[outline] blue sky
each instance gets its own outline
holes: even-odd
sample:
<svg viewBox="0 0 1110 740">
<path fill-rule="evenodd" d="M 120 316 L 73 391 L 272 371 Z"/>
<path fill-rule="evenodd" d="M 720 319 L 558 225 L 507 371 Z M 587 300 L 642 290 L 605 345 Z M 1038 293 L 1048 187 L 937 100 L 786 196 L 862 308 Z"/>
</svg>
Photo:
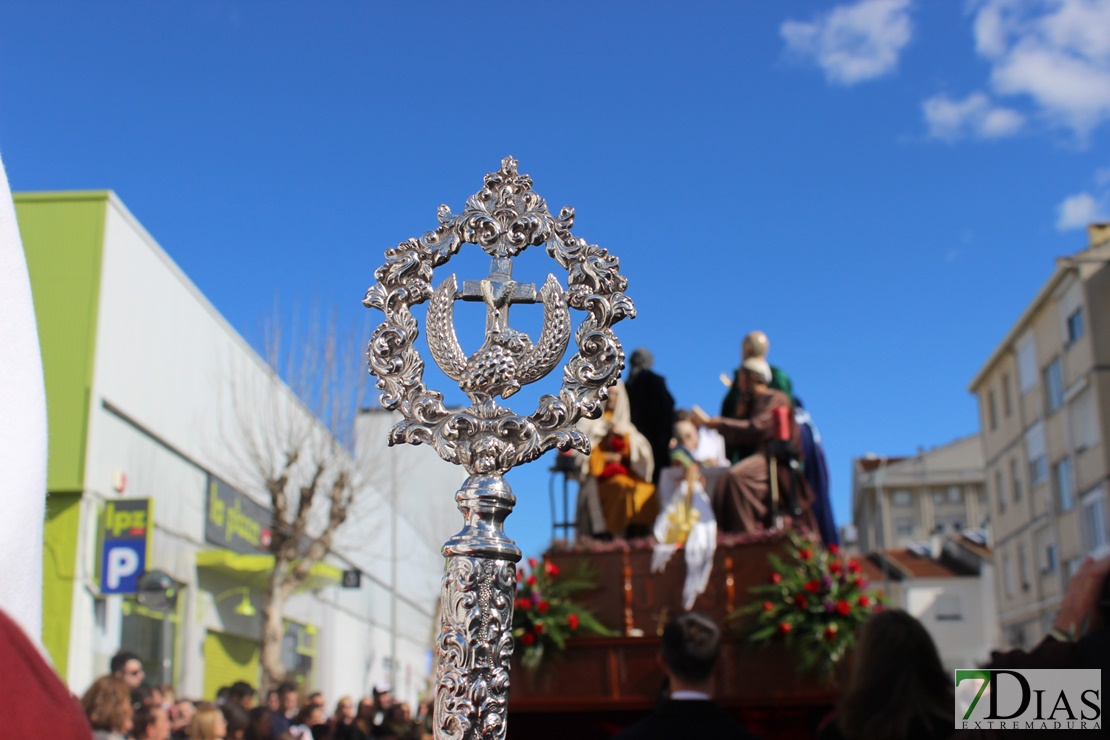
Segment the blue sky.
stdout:
<svg viewBox="0 0 1110 740">
<path fill-rule="evenodd" d="M 716 410 L 724 391 L 717 376 L 736 367 L 740 336 L 758 327 L 772 338 L 771 360 L 788 371 L 826 439 L 838 522 L 850 518 L 851 459 L 864 453 L 909 454 L 976 431 L 978 414 L 965 386 L 1053 268 L 1053 258 L 1085 246 L 1084 223 L 1109 215 L 1110 175 L 1106 123 L 1110 115 L 1110 0 L 1042 0 L 668 3 L 40 2 L 7 3 L 0 15 L 0 149 L 14 190 L 112 188 L 231 323 L 254 342 L 276 296 L 284 308 L 321 304 L 354 321 L 369 313 L 359 304 L 385 249 L 433 227 L 440 202 L 457 211 L 504 155 L 516 156 L 552 209 L 571 204 L 579 213 L 575 233 L 618 254 L 640 316 L 617 327 L 627 349 L 648 346 L 680 405 Z M 529 554 L 541 552 L 549 533 L 546 466 L 535 463 L 510 477 L 520 500 L 507 528 Z M 484 275 L 486 259 L 474 248 L 447 267 L 464 277 Z M 521 264 L 517 275 L 539 281 L 551 266 L 539 253 Z M 517 309 L 522 327 L 536 326 L 536 315 Z M 459 311 L 459 319 L 480 327 L 480 315 Z M 517 396 L 526 408 L 539 390 Z M 466 344 L 479 330 L 459 328 Z"/>
</svg>

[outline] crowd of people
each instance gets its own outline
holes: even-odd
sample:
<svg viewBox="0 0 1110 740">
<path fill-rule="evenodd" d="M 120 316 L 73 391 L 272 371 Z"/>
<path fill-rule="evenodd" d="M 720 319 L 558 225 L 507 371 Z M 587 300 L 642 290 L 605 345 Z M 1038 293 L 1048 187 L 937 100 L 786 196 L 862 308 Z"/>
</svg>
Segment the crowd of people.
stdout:
<svg viewBox="0 0 1110 740">
<path fill-rule="evenodd" d="M 134 653 L 119 652 L 110 663 L 111 673 L 95 680 L 78 703 L 19 627 L 0 609 L 0 708 L 5 737 L 48 737 L 81 740 L 143 740 L 243 738 L 250 740 L 328 739 L 341 740 L 429 738 L 432 708 L 422 702 L 414 719 L 405 704 L 394 702 L 388 686 L 380 686 L 357 703 L 349 695 L 340 699 L 329 717 L 324 695 L 313 692 L 302 705 L 296 686 L 284 683 L 260 697 L 253 687 L 241 681 L 220 690 L 211 702 L 195 702 L 176 697 L 171 687 L 146 685 L 142 662 Z M 861 628 L 857 648 L 835 709 L 813 733 L 817 740 L 944 740 L 954 736 L 954 688 L 951 675 L 943 667 L 932 637 L 914 617 L 899 609 L 875 613 Z M 616 740 L 657 740 L 692 737 L 702 740 L 758 740 L 714 700 L 714 676 L 721 651 L 722 627 L 699 612 L 682 612 L 668 619 L 660 638 L 659 661 L 667 681 L 655 710 L 616 735 Z M 1097 560 L 1088 557 L 1071 580 L 1049 635 L 1030 651 L 994 653 L 987 669 L 1110 669 L 1110 606 L 1102 598 L 1110 572 L 1110 556 Z M 1020 730 L 988 730 L 960 731 L 960 736 L 984 738 L 1005 737 Z"/>
<path fill-rule="evenodd" d="M 331 713 L 322 692 L 312 692 L 303 703 L 296 685 L 287 681 L 266 692 L 264 700 L 251 684 L 241 681 L 220 689 L 210 702 L 176 697 L 172 687 L 146 684 L 141 659 L 134 653 L 123 651 L 112 658 L 109 674 L 96 679 L 80 700 L 94 740 L 421 740 L 432 735 L 430 702 L 421 702 L 415 717 L 406 703 L 393 701 L 391 689 L 385 685 L 375 686 L 371 695 L 358 700 L 350 696 L 341 697 Z"/>
<path fill-rule="evenodd" d="M 767 360 L 771 343 L 763 332 L 752 331 L 741 342 L 741 363 L 731 378 L 718 415 L 711 417 L 696 408 L 679 409 L 662 376 L 654 372 L 651 352 L 642 348 L 632 352 L 628 379 L 612 387 L 601 418 L 581 420 L 579 427 L 589 436 L 593 449 L 589 458 L 581 458 L 579 467 L 580 495 L 578 520 L 583 534 L 596 538 L 635 538 L 650 535 L 660 510 L 659 492 L 662 470 L 673 465 L 728 469 L 715 478 L 709 494 L 718 531 L 725 534 L 791 527 L 816 532 L 827 545 L 838 542 L 829 502 L 827 465 L 815 425 L 794 393 L 790 376 Z"/>
</svg>

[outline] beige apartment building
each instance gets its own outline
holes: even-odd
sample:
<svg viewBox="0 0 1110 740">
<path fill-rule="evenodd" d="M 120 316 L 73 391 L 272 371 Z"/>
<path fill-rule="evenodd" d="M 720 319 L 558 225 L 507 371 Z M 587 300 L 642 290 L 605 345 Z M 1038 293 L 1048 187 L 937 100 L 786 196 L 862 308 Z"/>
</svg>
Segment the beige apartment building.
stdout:
<svg viewBox="0 0 1110 740">
<path fill-rule="evenodd" d="M 926 541 L 935 533 L 955 533 L 984 526 L 989 516 L 984 487 L 982 447 L 978 435 L 971 435 L 939 447 L 920 451 L 917 455 L 884 457 L 871 454 L 853 460 L 853 522 L 856 529 L 858 550 L 865 553 L 894 548 L 905 548 L 916 542 Z"/>
<path fill-rule="evenodd" d="M 978 399 L 996 572 L 997 596 L 1003 638 L 1009 645 L 1022 647 L 1034 644 L 1049 630 L 1068 580 L 1084 556 L 1107 543 L 1110 526 L 1107 499 L 1110 452 L 1106 443 L 1110 430 L 1110 223 L 1088 228 L 1089 246 L 1076 254 L 1057 259 L 1054 271 L 968 386 Z"/>
</svg>

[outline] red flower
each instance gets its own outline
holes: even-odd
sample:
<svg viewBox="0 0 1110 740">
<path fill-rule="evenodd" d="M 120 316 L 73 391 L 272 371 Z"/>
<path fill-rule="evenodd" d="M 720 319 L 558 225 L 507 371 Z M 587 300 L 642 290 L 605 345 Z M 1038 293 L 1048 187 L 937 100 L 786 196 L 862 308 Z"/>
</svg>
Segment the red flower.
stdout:
<svg viewBox="0 0 1110 740">
<path fill-rule="evenodd" d="M 538 580 L 534 574 L 527 577 L 526 583 L 528 586 L 533 587 L 537 584 Z"/>
<path fill-rule="evenodd" d="M 831 641 L 836 637 L 837 633 L 837 629 L 836 625 L 830 625 L 825 628 L 824 633 L 824 638 Z"/>
<path fill-rule="evenodd" d="M 778 572 L 773 572 L 770 577 L 771 584 L 779 584 L 781 581 L 781 576 Z"/>
<path fill-rule="evenodd" d="M 809 580 L 805 585 L 805 590 L 810 593 L 814 594 L 818 593 L 821 587 L 820 581 L 816 580 Z"/>
<path fill-rule="evenodd" d="M 540 614 L 544 614 L 548 611 L 549 607 L 549 602 L 545 600 L 542 600 L 538 603 L 537 608 Z"/>
<path fill-rule="evenodd" d="M 534 625 L 533 629 L 536 635 L 542 635 L 544 631 L 544 623 L 537 621 Z"/>
<path fill-rule="evenodd" d="M 809 561 L 812 557 L 812 552 L 808 549 L 801 549 L 798 554 L 801 559 L 805 561 Z"/>
<path fill-rule="evenodd" d="M 774 604 L 770 601 L 765 601 L 763 605 L 763 609 L 768 612 L 774 610 Z"/>
<path fill-rule="evenodd" d="M 806 595 L 800 594 L 794 597 L 794 604 L 800 609 L 806 609 L 808 606 L 808 601 Z"/>
<path fill-rule="evenodd" d="M 781 622 L 778 627 L 780 633 L 784 635 L 788 633 L 792 630 L 792 625 L 787 622 Z"/>
<path fill-rule="evenodd" d="M 524 598 L 518 598 L 515 602 L 516 608 L 523 610 L 528 610 L 531 606 L 531 600 Z"/>
<path fill-rule="evenodd" d="M 523 573 L 521 570 L 517 570 L 516 573 L 516 578 L 517 582 L 520 582 L 523 578 Z"/>
<path fill-rule="evenodd" d="M 848 568 L 850 572 L 855 573 L 859 573 L 862 569 L 859 563 L 853 559 L 848 560 Z"/>
<path fill-rule="evenodd" d="M 534 571 L 537 566 L 537 561 L 534 557 L 530 557 L 527 562 L 528 562 L 529 567 Z"/>
<path fill-rule="evenodd" d="M 567 621 L 569 626 L 571 630 L 576 630 L 579 625 L 579 618 L 577 614 L 572 613 L 568 616 Z"/>
<path fill-rule="evenodd" d="M 828 552 L 834 557 L 838 555 L 840 549 L 838 545 L 834 543 L 828 547 Z"/>
<path fill-rule="evenodd" d="M 829 563 L 828 569 L 829 568 L 830 573 L 836 575 L 841 573 L 842 567 L 840 560 L 834 560 Z"/>
<path fill-rule="evenodd" d="M 860 595 L 858 602 L 860 606 L 865 608 L 869 606 L 871 602 L 867 595 Z"/>
<path fill-rule="evenodd" d="M 837 602 L 836 609 L 839 614 L 843 616 L 847 616 L 851 611 L 851 605 L 845 600 L 842 599 Z"/>
<path fill-rule="evenodd" d="M 614 452 L 622 452 L 628 447 L 623 436 L 614 435 L 609 438 L 609 449 Z"/>
<path fill-rule="evenodd" d="M 544 572 L 548 577 L 553 578 L 559 575 L 559 567 L 554 563 L 547 561 L 544 565 Z"/>
<path fill-rule="evenodd" d="M 868 584 L 866 580 L 862 578 L 858 578 L 856 581 L 856 585 L 862 590 L 866 589 Z"/>
<path fill-rule="evenodd" d="M 522 644 L 526 646 L 532 646 L 535 642 L 535 636 L 531 633 L 525 633 L 521 639 Z"/>
</svg>

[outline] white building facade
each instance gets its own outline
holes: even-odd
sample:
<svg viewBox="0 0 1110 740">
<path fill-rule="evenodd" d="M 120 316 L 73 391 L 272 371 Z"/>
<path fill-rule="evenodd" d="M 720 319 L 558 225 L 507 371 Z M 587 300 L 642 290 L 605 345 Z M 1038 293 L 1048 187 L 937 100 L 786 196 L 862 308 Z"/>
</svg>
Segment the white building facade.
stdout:
<svg viewBox="0 0 1110 740">
<path fill-rule="evenodd" d="M 268 559 L 269 498 L 237 464 L 235 429 L 242 422 L 232 398 L 237 383 L 276 383 L 267 366 L 190 281 L 112 193 L 19 194 L 15 198 L 34 296 L 46 377 L 50 443 L 44 565 L 44 643 L 57 669 L 73 691 L 82 693 L 121 648 L 141 654 L 151 682 L 173 684 L 181 696 L 212 700 L 216 689 L 241 679 L 259 686 L 260 609 Z M 364 412 L 359 419 L 362 453 L 379 460 L 383 472 L 362 492 L 331 553 L 287 605 L 283 662 L 305 690 L 322 690 L 330 702 L 341 694 L 364 695 L 374 684 L 391 683 L 398 698 L 411 702 L 427 691 L 443 562 L 439 545 L 462 524 L 452 498 L 465 474 L 424 448 L 388 451 L 381 443 L 391 419 L 385 412 Z M 173 579 L 178 596 L 175 607 L 165 612 L 142 605 L 133 593 L 111 593 L 137 575 L 130 554 L 111 548 L 118 537 L 142 543 L 135 549 L 142 571 L 163 571 Z M 273 402 L 307 415 L 289 389 L 276 384 Z"/>
</svg>

